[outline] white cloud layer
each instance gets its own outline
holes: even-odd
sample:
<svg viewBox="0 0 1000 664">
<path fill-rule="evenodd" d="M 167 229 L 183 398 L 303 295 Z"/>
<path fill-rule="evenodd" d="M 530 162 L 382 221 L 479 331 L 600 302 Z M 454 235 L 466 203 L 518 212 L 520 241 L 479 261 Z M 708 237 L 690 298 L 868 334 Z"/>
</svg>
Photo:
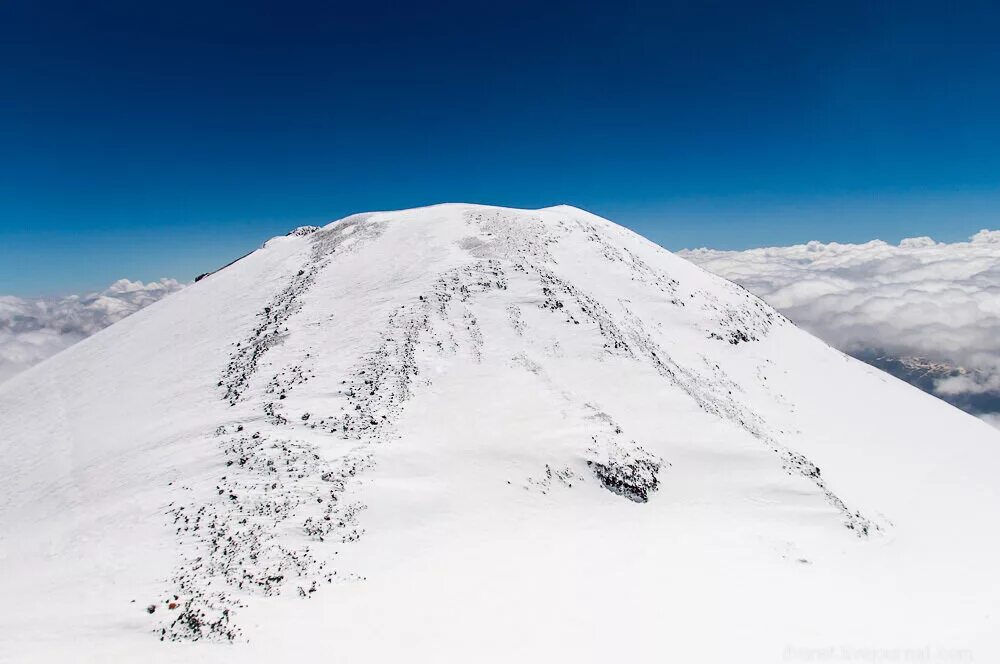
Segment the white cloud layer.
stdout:
<svg viewBox="0 0 1000 664">
<path fill-rule="evenodd" d="M 968 373 L 939 379 L 933 390 L 940 395 L 997 393 L 1000 398 L 1000 231 L 982 230 L 966 242 L 940 243 L 926 237 L 904 239 L 898 246 L 877 240 L 862 244 L 818 243 L 737 251 L 685 250 L 680 255 L 726 278 L 738 282 L 780 310 L 792 320 L 842 350 L 853 353 L 874 349 L 900 357 L 922 357 L 966 368 Z"/>
<path fill-rule="evenodd" d="M 0 296 L 0 382 L 167 295 L 181 289 L 184 285 L 175 280 L 165 278 L 158 281 L 146 283 L 121 279 L 102 292 L 58 298 L 24 299 L 12 296 Z"/>
</svg>

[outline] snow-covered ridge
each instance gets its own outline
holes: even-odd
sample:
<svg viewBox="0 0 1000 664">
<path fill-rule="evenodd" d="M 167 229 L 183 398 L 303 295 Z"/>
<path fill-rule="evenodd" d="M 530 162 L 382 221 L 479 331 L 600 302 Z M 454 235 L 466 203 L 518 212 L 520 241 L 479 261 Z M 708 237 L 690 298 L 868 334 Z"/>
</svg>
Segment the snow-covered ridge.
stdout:
<svg viewBox="0 0 1000 664">
<path fill-rule="evenodd" d="M 715 277 L 613 223 L 567 205 L 533 211 L 455 204 L 361 215 L 279 238 L 160 304 L 98 334 L 0 392 L 0 451 L 14 470 L 0 490 L 5 552 L 8 588 L 41 578 L 40 587 L 2 621 L 21 654 L 52 658 L 82 644 L 101 656 L 212 660 L 229 654 L 203 641 L 231 643 L 241 659 L 307 657 L 336 652 L 349 659 L 543 659 L 560 656 L 598 660 L 657 651 L 693 662 L 730 654 L 735 642 L 705 645 L 705 624 L 742 636 L 740 661 L 774 661 L 794 632 L 818 639 L 914 639 L 946 624 L 957 646 L 984 649 L 995 618 L 982 611 L 998 588 L 996 533 L 972 526 L 973 515 L 999 506 L 990 467 L 1000 457 L 1000 435 L 982 423 L 819 343 L 741 287 Z M 932 589 L 945 612 L 968 606 L 962 626 L 924 606 L 916 614 L 906 578 Z M 969 576 L 927 579 L 926 570 L 954 562 L 960 550 Z M 82 591 L 92 600 L 52 627 L 54 613 Z M 151 346 L 160 349 L 146 365 L 132 361 Z M 901 584 L 878 583 L 891 570 Z M 878 599 L 855 605 L 861 592 Z"/>
</svg>

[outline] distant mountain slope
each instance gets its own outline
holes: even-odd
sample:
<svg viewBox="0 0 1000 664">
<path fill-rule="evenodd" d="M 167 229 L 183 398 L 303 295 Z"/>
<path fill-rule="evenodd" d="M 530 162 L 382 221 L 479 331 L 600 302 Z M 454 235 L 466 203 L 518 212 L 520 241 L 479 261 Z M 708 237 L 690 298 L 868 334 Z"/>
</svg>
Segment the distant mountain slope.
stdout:
<svg viewBox="0 0 1000 664">
<path fill-rule="evenodd" d="M 978 381 L 979 389 L 971 389 L 967 386 L 977 386 L 978 372 L 922 357 L 900 356 L 875 349 L 863 350 L 851 354 L 859 359 L 946 401 L 965 411 L 978 416 L 1000 414 L 1000 391 L 983 386 L 984 380 Z M 964 381 L 960 389 L 947 390 L 948 381 Z"/>
<path fill-rule="evenodd" d="M 977 419 L 824 345 L 744 290 L 601 218 L 567 206 L 532 211 L 465 205 L 359 215 L 269 241 L 264 248 L 101 332 L 0 386 L 0 450 L 6 470 L 0 488 L 0 580 L 11 598 L 0 611 L 0 640 L 15 661 L 620 661 L 631 660 L 763 662 L 808 658 L 832 648 L 947 648 L 985 662 L 999 654 L 1000 533 L 991 523 L 1000 511 L 1000 434 Z"/>
</svg>

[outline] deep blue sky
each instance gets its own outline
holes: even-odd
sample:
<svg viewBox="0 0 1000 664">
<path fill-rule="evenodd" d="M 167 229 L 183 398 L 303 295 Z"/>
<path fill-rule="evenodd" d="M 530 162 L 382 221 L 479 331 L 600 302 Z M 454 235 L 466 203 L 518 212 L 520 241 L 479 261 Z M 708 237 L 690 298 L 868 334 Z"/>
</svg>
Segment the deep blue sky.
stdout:
<svg viewBox="0 0 1000 664">
<path fill-rule="evenodd" d="M 670 248 L 709 246 L 728 248 L 818 240 L 858 241 L 928 234 L 945 241 L 963 238 L 983 227 L 1000 228 L 1000 10 L 987 3 L 857 2 L 622 2 L 602 3 L 474 2 L 134 2 L 8 0 L 0 4 L 0 294 L 39 295 L 99 288 L 118 278 L 192 278 L 302 223 L 319 223 L 358 211 L 461 201 L 532 207 L 569 202 L 621 222 Z"/>
</svg>

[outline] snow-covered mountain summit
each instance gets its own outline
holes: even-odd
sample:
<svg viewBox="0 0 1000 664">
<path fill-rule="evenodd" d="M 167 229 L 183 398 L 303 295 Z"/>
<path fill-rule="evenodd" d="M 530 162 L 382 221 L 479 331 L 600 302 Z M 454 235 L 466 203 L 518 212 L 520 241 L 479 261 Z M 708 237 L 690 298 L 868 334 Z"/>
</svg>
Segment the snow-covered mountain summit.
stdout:
<svg viewBox="0 0 1000 664">
<path fill-rule="evenodd" d="M 980 421 L 822 344 L 744 290 L 597 216 L 566 206 L 533 211 L 466 205 L 442 205 L 414 210 L 358 215 L 270 240 L 263 248 L 0 385 L 0 579 L 10 598 L 0 610 L 0 640 L 16 661 L 312 661 L 607 661 L 640 657 L 682 661 L 774 661 L 815 657 L 829 649 L 949 649 L 985 662 L 1000 653 L 999 568 L 1000 434 Z"/>
</svg>

